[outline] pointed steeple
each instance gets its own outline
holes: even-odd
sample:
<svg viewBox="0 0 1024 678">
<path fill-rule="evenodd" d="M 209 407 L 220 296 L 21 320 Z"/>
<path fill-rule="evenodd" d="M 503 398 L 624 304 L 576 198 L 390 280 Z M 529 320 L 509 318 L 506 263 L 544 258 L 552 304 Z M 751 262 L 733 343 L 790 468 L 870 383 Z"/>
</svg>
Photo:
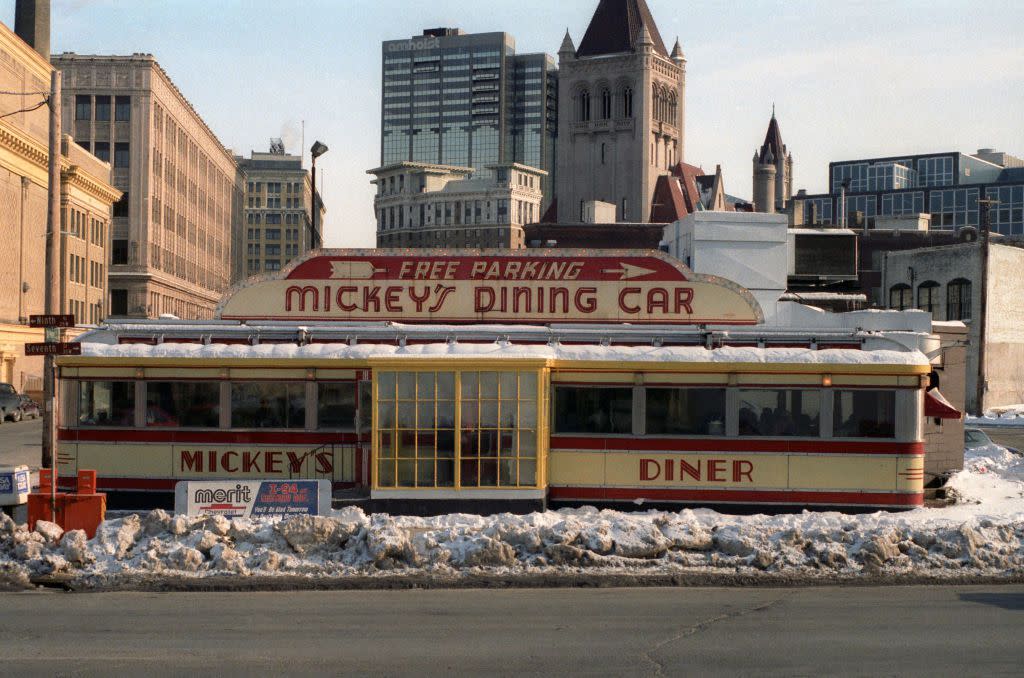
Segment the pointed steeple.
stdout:
<svg viewBox="0 0 1024 678">
<path fill-rule="evenodd" d="M 677 62 L 681 61 L 685 61 L 685 59 L 681 45 L 678 37 L 677 37 L 672 51 L 670 57 L 671 55 L 672 60 Z"/>
<path fill-rule="evenodd" d="M 576 50 L 575 46 L 569 32 L 568 27 L 558 52 L 560 57 L 567 56 L 575 56 Z"/>
<path fill-rule="evenodd" d="M 617 53 L 638 51 L 642 30 L 646 29 L 653 46 L 653 51 L 665 57 L 669 55 L 645 0 L 600 0 L 597 8 L 576 53 L 578 57 L 596 56 Z"/>
<path fill-rule="evenodd" d="M 646 26 L 643 26 L 639 35 L 634 49 L 639 52 L 646 53 L 653 51 L 654 47 L 652 36 Z"/>
<path fill-rule="evenodd" d="M 760 152 L 760 160 L 762 163 L 767 162 L 766 157 L 770 154 L 772 158 L 771 162 L 778 158 L 784 158 L 786 154 L 786 148 L 783 142 L 778 122 L 775 113 L 775 106 L 773 102 L 772 112 L 772 116 L 769 123 L 764 142 L 761 147 Z"/>
</svg>

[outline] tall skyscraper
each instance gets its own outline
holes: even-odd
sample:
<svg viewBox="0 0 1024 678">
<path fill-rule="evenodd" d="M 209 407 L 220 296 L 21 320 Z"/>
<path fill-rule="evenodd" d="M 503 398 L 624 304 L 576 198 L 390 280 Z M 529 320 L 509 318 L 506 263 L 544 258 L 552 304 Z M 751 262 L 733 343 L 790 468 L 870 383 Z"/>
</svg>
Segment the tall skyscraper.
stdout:
<svg viewBox="0 0 1024 678">
<path fill-rule="evenodd" d="M 515 162 L 552 172 L 557 121 L 557 73 L 552 56 L 544 54 L 515 55 L 515 40 L 504 32 L 468 34 L 457 28 L 430 29 L 411 39 L 382 42 L 382 119 L 381 166 L 410 162 L 473 168 L 478 176 L 490 176 L 490 166 Z"/>
<path fill-rule="evenodd" d="M 273 139 L 268 153 L 252 152 L 249 159 L 238 157 L 238 165 L 245 174 L 246 186 L 243 208 L 245 225 L 238 230 L 234 245 L 235 280 L 262 273 L 278 271 L 291 260 L 322 245 L 323 203 L 318 200 L 321 211 L 316 221 L 316 232 L 313 225 L 311 174 L 302 167 L 302 157 L 287 154 L 280 139 Z"/>
<path fill-rule="evenodd" d="M 562 110 L 559 119 L 556 184 L 559 222 L 582 222 L 585 204 L 595 200 L 615 205 L 618 222 L 649 222 L 658 177 L 670 175 L 670 170 L 684 159 L 685 59 L 678 41 L 669 53 L 644 0 L 601 0 L 577 49 L 567 31 L 559 52 L 559 98 Z"/>
<path fill-rule="evenodd" d="M 109 315 L 126 317 L 155 317 L 166 312 L 185 318 L 209 318 L 230 282 L 232 233 L 240 224 L 242 181 L 233 156 L 221 143 L 151 54 L 92 56 L 65 53 L 52 58 L 53 65 L 63 72 L 62 108 L 64 129 L 72 134 L 77 143 L 112 165 L 112 182 L 123 194 L 113 211 L 109 276 Z"/>
</svg>

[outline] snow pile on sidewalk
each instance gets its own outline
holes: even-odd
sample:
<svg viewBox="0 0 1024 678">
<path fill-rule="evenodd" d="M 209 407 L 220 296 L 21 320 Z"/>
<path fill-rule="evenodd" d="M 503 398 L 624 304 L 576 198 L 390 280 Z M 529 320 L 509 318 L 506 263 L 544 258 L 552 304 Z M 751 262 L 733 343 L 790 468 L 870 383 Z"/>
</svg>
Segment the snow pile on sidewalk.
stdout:
<svg viewBox="0 0 1024 678">
<path fill-rule="evenodd" d="M 104 587 L 140 577 L 275 576 L 325 577 L 418 575 L 447 577 L 486 573 L 514 576 L 539 574 L 770 574 L 821 580 L 857 578 L 862 575 L 905 577 L 1009 576 L 1024 573 L 1024 461 L 1010 454 L 970 457 L 967 468 L 950 481 L 960 503 L 948 508 L 854 515 L 829 512 L 782 515 L 730 516 L 706 509 L 627 513 L 589 508 L 486 517 L 458 514 L 427 518 L 368 515 L 353 507 L 330 515 L 258 520 L 173 516 L 161 510 L 107 521 L 91 541 L 80 531 L 63 532 L 58 526 L 41 521 L 33 532 L 0 517 L 0 586 L 25 587 L 33 576 L 68 574 L 81 586 Z"/>
</svg>

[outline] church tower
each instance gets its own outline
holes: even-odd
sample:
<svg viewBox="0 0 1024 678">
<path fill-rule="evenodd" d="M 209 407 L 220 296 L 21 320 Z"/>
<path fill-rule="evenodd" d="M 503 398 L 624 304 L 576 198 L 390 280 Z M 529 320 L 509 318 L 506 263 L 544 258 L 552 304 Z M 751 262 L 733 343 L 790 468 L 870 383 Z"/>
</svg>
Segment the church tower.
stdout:
<svg viewBox="0 0 1024 678">
<path fill-rule="evenodd" d="M 793 158 L 783 142 L 774 107 L 764 142 L 759 150 L 755 150 L 753 158 L 753 197 L 756 211 L 771 213 L 785 210 L 792 196 L 792 178 Z"/>
<path fill-rule="evenodd" d="M 582 221 L 583 203 L 596 200 L 614 204 L 618 222 L 648 222 L 658 176 L 669 174 L 669 169 L 683 160 L 684 136 L 685 57 L 677 39 L 671 54 L 667 50 L 645 0 L 601 0 L 577 49 L 567 31 L 559 52 L 559 121 L 556 172 L 557 221 L 567 223 Z"/>
</svg>

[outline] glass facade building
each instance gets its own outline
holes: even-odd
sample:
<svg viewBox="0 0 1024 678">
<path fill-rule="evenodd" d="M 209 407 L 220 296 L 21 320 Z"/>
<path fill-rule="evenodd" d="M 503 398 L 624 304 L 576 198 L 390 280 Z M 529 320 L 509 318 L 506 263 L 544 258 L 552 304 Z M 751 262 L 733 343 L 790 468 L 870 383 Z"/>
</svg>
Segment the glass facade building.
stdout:
<svg viewBox="0 0 1024 678">
<path fill-rule="evenodd" d="M 991 160 L 956 152 L 923 155 L 856 160 L 829 163 L 829 194 L 799 196 L 803 203 L 804 224 L 842 224 L 845 211 L 846 225 L 855 226 L 855 216 L 862 215 L 866 228 L 873 228 L 877 219 L 927 213 L 931 214 L 931 229 L 954 230 L 965 226 L 980 227 L 979 200 L 983 198 L 999 201 L 990 211 L 990 225 L 993 232 L 1008 235 L 1024 235 L 1024 173 L 1010 165 L 1003 166 Z"/>
<path fill-rule="evenodd" d="M 548 171 L 547 184 L 554 167 L 554 145 L 557 126 L 557 72 L 553 59 L 547 54 L 516 55 L 514 39 L 504 32 L 467 34 L 458 29 L 431 29 L 411 39 L 382 42 L 382 110 L 381 166 L 407 161 L 473 168 L 478 176 L 488 176 L 492 165 L 516 162 Z"/>
</svg>

